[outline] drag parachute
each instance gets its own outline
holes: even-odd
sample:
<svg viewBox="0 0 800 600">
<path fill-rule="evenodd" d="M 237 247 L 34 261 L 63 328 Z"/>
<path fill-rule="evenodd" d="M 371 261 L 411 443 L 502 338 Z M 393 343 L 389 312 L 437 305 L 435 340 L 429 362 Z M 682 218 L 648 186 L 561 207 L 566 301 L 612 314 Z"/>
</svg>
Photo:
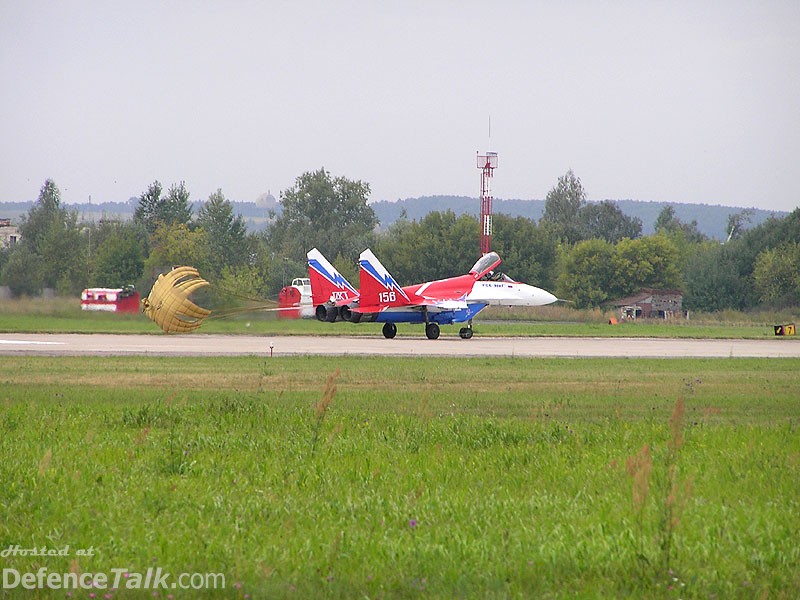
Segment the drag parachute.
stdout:
<svg viewBox="0 0 800 600">
<path fill-rule="evenodd" d="M 178 333 L 191 331 L 199 327 L 204 319 L 210 315 L 211 311 L 196 304 L 188 297 L 195 291 L 210 284 L 201 277 L 196 268 L 185 266 L 173 268 L 170 272 L 159 275 L 148 297 L 142 300 L 142 311 L 166 333 Z"/>
</svg>

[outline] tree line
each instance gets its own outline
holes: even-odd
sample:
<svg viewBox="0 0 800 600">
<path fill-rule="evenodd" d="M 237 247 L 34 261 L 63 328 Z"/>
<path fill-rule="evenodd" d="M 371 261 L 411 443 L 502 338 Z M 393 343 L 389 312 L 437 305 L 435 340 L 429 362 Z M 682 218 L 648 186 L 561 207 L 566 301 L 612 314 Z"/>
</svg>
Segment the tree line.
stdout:
<svg viewBox="0 0 800 600">
<path fill-rule="evenodd" d="M 35 295 L 48 286 L 63 295 L 75 295 L 85 287 L 118 287 L 132 283 L 146 292 L 158 274 L 177 264 L 191 264 L 218 287 L 251 297 L 275 297 L 282 286 L 306 272 L 305 253 L 317 246 L 348 279 L 357 283 L 357 255 L 370 246 L 401 283 L 408 284 L 465 273 L 478 257 L 479 221 L 471 215 L 456 216 L 452 211 L 432 212 L 420 220 L 399 219 L 384 232 L 379 232 L 377 218 L 368 203 L 370 184 L 330 175 L 324 168 L 299 175 L 292 187 L 280 193 L 282 210 L 262 233 L 248 233 L 243 220 L 220 189 L 215 191 L 195 214 L 184 182 L 165 188 L 156 180 L 140 196 L 132 219 L 80 222 L 77 214 L 62 204 L 60 191 L 53 180 L 44 182 L 37 201 L 20 223 L 21 242 L 0 252 L 0 285 L 7 285 L 15 296 Z M 612 202 L 588 203 L 580 178 L 569 170 L 546 195 L 544 215 L 539 220 L 495 214 L 492 247 L 503 259 L 503 270 L 515 279 L 554 291 L 580 308 L 596 307 L 644 288 L 681 289 L 686 309 L 712 311 L 726 309 L 781 308 L 800 304 L 800 210 L 747 229 L 747 210 L 730 216 L 728 240 L 722 244 L 699 233 L 697 222 L 683 223 L 668 205 L 657 218 L 654 235 L 642 236 L 642 220 L 627 216 Z"/>
</svg>

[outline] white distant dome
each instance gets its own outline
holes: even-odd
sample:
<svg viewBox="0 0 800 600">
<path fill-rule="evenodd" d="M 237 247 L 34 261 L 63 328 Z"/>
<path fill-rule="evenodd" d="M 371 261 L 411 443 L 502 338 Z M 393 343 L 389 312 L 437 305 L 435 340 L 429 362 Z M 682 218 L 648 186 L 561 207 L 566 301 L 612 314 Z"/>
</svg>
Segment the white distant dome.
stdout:
<svg viewBox="0 0 800 600">
<path fill-rule="evenodd" d="M 256 206 L 260 208 L 273 209 L 277 206 L 277 201 L 275 197 L 274 197 L 269 190 L 266 194 L 263 194 L 258 197 L 255 202 Z"/>
</svg>

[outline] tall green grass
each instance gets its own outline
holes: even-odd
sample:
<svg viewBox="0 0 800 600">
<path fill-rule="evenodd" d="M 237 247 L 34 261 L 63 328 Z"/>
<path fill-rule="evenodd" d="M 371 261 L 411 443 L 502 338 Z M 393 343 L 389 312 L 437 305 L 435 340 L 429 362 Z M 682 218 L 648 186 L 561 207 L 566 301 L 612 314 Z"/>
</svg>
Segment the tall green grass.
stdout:
<svg viewBox="0 0 800 600">
<path fill-rule="evenodd" d="M 341 358 L 221 359 L 4 357 L 0 393 L 0 546 L 96 548 L 95 557 L 7 557 L 3 568 L 102 571 L 120 567 L 140 572 L 153 565 L 174 572 L 226 573 L 227 589 L 199 594 L 223 598 L 568 597 L 793 597 L 799 593 L 800 471 L 798 360 L 578 360 Z M 645 482 L 629 464 L 647 445 L 650 465 L 646 499 L 637 501 Z M 116 589 L 112 598 L 140 598 L 143 593 Z M 43 591 L 38 596 L 65 598 L 64 591 Z M 174 597 L 199 597 L 197 592 L 176 593 Z"/>
</svg>

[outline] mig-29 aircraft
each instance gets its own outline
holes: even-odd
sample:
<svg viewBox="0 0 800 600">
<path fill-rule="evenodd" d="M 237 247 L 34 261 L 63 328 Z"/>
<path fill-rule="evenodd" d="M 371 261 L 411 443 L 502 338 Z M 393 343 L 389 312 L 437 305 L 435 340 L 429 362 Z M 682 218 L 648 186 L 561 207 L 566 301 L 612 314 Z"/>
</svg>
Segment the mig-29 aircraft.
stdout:
<svg viewBox="0 0 800 600">
<path fill-rule="evenodd" d="M 394 338 L 397 332 L 396 323 L 424 323 L 426 335 L 429 339 L 438 339 L 441 324 L 468 323 L 459 332 L 460 338 L 469 339 L 473 336 L 472 318 L 488 305 L 515 306 L 540 306 L 556 302 L 558 298 L 545 290 L 515 281 L 503 274 L 494 271 L 502 261 L 497 253 L 491 252 L 484 255 L 477 261 L 468 274 L 409 286 L 401 287 L 368 248 L 359 257 L 360 273 L 360 291 L 356 290 L 315 248 L 308 253 L 309 275 L 311 279 L 316 318 L 330 322 L 340 319 L 354 323 L 367 322 L 383 322 L 383 335 L 387 338 Z"/>
</svg>

